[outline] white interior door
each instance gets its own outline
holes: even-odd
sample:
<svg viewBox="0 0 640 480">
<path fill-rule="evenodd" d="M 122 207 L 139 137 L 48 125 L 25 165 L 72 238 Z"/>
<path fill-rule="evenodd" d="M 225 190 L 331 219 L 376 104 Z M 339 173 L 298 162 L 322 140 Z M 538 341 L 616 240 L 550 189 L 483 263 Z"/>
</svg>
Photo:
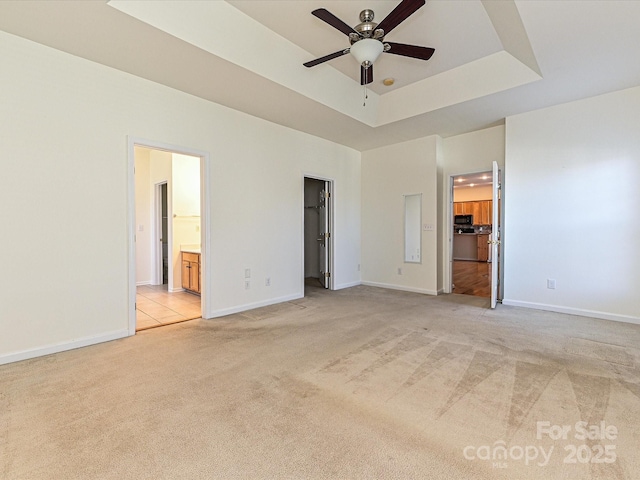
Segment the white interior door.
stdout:
<svg viewBox="0 0 640 480">
<path fill-rule="evenodd" d="M 329 182 L 325 181 L 324 186 L 320 194 L 319 219 L 319 234 L 318 238 L 319 246 L 320 268 L 320 274 L 319 279 L 324 288 L 329 288 L 330 274 L 330 201 Z"/>
<path fill-rule="evenodd" d="M 501 209 L 501 172 L 497 162 L 493 161 L 493 180 L 492 209 L 493 207 L 492 218 L 491 251 L 492 266 L 491 264 L 491 309 L 495 308 L 497 303 L 498 291 L 500 281 L 499 274 L 500 270 L 499 266 L 501 261 L 500 255 L 501 229 L 500 219 Z"/>
</svg>

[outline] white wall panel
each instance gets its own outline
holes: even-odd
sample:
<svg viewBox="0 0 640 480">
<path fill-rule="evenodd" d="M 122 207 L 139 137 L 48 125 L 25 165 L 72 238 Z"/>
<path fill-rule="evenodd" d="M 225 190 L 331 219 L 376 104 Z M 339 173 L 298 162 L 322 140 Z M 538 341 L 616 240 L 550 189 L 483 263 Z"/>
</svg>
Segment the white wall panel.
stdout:
<svg viewBox="0 0 640 480">
<path fill-rule="evenodd" d="M 505 207 L 505 303 L 627 321 L 640 322 L 640 297 L 637 292 L 640 281 L 640 222 L 636 221 L 640 197 L 640 136 L 638 132 L 640 105 L 640 88 L 634 88 L 508 118 L 506 132 L 506 183 L 508 188 Z M 547 279 L 556 279 L 556 289 L 547 289 Z"/>
<path fill-rule="evenodd" d="M 437 214 L 438 207 L 437 182 L 437 154 L 440 137 L 433 136 L 363 152 L 362 163 L 362 232 L 363 282 L 374 285 L 433 294 L 437 293 Z M 422 194 L 422 224 L 433 225 L 433 230 L 422 231 L 422 264 L 404 263 L 404 195 Z M 397 274 L 400 267 L 402 274 Z"/>
<path fill-rule="evenodd" d="M 0 32 L 0 85 L 0 132 L 0 194 L 2 231 L 14 233 L 2 236 L 0 291 L 0 363 L 126 335 L 128 330 L 128 136 L 211 153 L 211 230 L 213 250 L 210 254 L 212 281 L 205 292 L 211 298 L 209 317 L 302 295 L 303 172 L 335 179 L 335 284 L 341 286 L 359 283 L 360 241 L 360 154 L 351 149 L 252 117 L 172 89 Z M 252 289 L 244 290 L 244 268 L 252 268 Z M 271 287 L 265 287 L 264 276 L 271 276 Z"/>
</svg>

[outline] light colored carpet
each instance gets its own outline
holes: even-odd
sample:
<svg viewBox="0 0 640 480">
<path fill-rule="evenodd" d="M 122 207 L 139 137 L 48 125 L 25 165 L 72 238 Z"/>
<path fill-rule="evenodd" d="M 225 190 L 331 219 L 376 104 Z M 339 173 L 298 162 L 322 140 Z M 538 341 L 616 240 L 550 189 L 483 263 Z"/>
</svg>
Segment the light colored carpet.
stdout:
<svg viewBox="0 0 640 480">
<path fill-rule="evenodd" d="M 456 295 L 433 297 L 362 286 L 334 292 L 315 289 L 298 301 L 208 321 L 199 320 L 145 331 L 126 339 L 0 367 L 0 478 L 5 479 L 412 479 L 640 479 L 640 425 L 640 326 L 503 306 L 488 311 L 485 299 Z M 580 439 L 582 420 L 596 436 L 603 425 L 606 438 Z"/>
</svg>

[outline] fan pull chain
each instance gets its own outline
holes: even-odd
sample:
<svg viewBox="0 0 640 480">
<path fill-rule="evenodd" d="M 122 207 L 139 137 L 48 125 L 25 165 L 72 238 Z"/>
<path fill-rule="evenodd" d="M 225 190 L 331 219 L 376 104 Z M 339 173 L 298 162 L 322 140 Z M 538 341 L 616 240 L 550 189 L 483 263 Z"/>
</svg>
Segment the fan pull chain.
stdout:
<svg viewBox="0 0 640 480">
<path fill-rule="evenodd" d="M 363 107 L 366 106 L 366 101 L 368 98 L 367 87 L 368 86 L 364 85 L 364 94 Z"/>
</svg>

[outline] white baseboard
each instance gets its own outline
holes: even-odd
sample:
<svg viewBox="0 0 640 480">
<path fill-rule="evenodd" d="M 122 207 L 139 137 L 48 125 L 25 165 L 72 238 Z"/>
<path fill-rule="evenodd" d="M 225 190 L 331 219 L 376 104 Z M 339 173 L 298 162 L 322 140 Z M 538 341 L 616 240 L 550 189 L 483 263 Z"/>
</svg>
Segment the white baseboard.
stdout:
<svg viewBox="0 0 640 480">
<path fill-rule="evenodd" d="M 637 317 L 590 310 L 580 309 L 555 305 L 542 304 L 538 303 L 513 300 L 507 299 L 503 299 L 501 304 L 512 306 L 541 310 L 567 314 L 601 319 L 634 324 L 640 324 L 640 317 Z"/>
<path fill-rule="evenodd" d="M 124 329 L 109 333 L 84 338 L 68 342 L 64 342 L 56 344 L 22 351 L 0 356 L 0 365 L 29 359 L 75 349 L 122 338 L 129 336 L 128 330 Z"/>
<path fill-rule="evenodd" d="M 364 285 L 382 288 L 418 293 L 430 295 L 437 295 L 437 291 L 423 289 L 392 284 L 390 284 L 375 282 L 362 281 L 361 284 Z"/>
<path fill-rule="evenodd" d="M 334 290 L 339 290 L 347 288 L 352 288 L 350 287 L 358 286 L 362 284 L 362 282 L 358 281 L 355 282 L 345 283 L 334 286 Z"/>
<path fill-rule="evenodd" d="M 304 297 L 304 293 L 298 293 L 290 295 L 266 300 L 224 309 L 215 310 L 207 314 L 203 314 L 203 318 L 208 319 L 221 317 L 266 306 L 277 304 L 299 299 Z"/>
<path fill-rule="evenodd" d="M 151 281 L 141 281 L 136 283 L 136 286 L 144 286 L 151 285 Z"/>
</svg>

